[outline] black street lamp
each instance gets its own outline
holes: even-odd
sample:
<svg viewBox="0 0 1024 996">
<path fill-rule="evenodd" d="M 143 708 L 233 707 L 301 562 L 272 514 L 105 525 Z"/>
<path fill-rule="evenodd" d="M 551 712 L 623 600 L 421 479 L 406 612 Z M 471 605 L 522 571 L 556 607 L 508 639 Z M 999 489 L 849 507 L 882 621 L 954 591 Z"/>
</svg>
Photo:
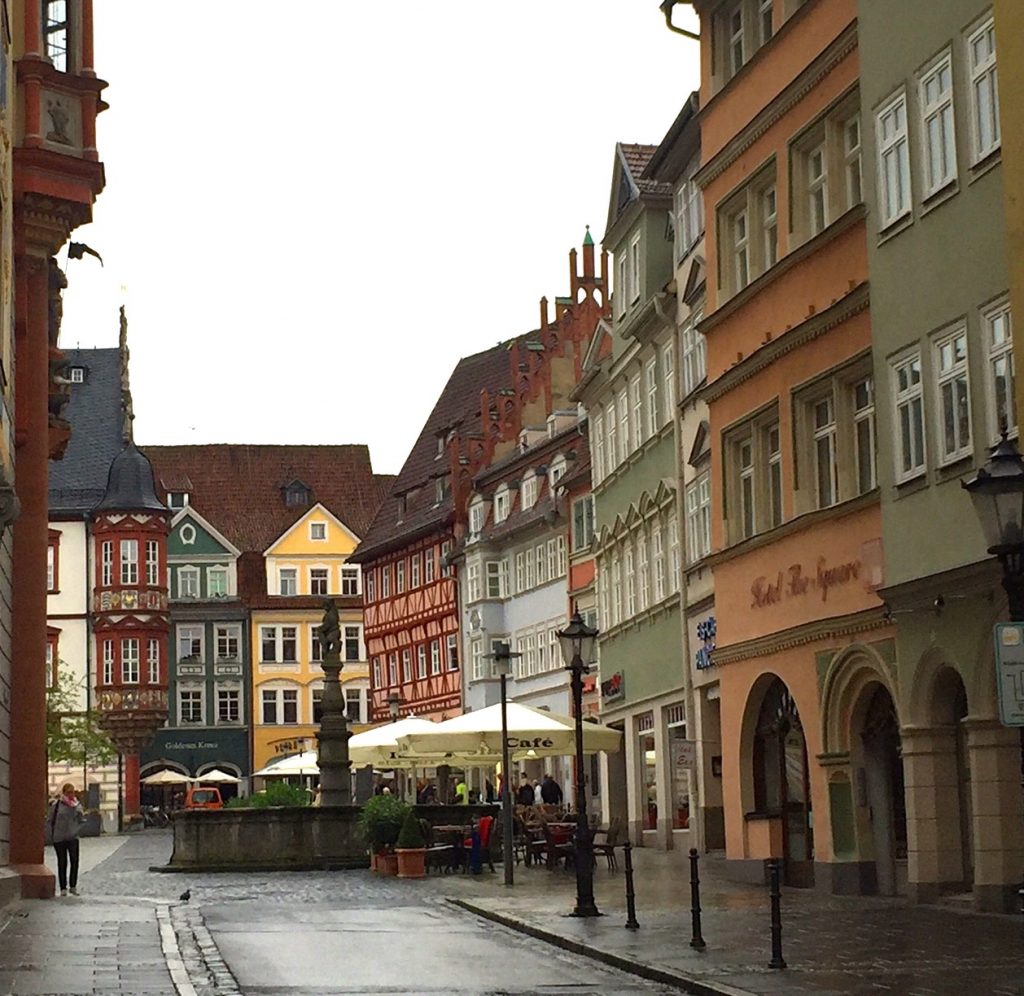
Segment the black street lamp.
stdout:
<svg viewBox="0 0 1024 996">
<path fill-rule="evenodd" d="M 570 671 L 575 723 L 575 763 L 576 767 L 575 788 L 577 815 L 575 857 L 577 888 L 576 907 L 571 915 L 578 917 L 595 917 L 601 915 L 595 904 L 593 885 L 593 843 L 588 820 L 586 797 L 586 782 L 583 741 L 583 720 L 582 699 L 583 675 L 589 673 L 588 663 L 593 657 L 598 630 L 587 626 L 577 610 L 573 615 L 567 628 L 557 633 L 566 667 Z"/>
<path fill-rule="evenodd" d="M 510 755 L 507 725 L 507 680 L 511 672 L 511 662 L 522 655 L 512 651 L 509 642 L 497 641 L 493 646 L 493 653 L 485 656 L 494 661 L 495 670 L 500 680 L 500 693 L 502 728 L 502 833 L 504 884 L 508 886 L 514 885 L 513 860 L 513 788 L 510 777 Z"/>
<path fill-rule="evenodd" d="M 989 460 L 973 479 L 961 484 L 970 493 L 988 545 L 988 552 L 999 559 L 1003 572 L 1003 587 L 1007 594 L 1011 622 L 1024 622 L 1024 461 L 1015 443 L 1008 438 L 1004 429 L 1001 440 L 993 449 Z"/>
<path fill-rule="evenodd" d="M 403 701 L 397 691 L 393 690 L 388 697 L 387 701 L 390 717 L 392 722 L 396 722 L 399 718 L 400 710 Z"/>
</svg>

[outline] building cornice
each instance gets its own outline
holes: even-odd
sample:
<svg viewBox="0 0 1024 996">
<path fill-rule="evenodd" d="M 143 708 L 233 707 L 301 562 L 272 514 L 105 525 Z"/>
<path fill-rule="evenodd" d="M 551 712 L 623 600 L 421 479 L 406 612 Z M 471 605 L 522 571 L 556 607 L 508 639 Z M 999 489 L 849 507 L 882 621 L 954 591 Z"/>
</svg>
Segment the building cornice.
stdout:
<svg viewBox="0 0 1024 996">
<path fill-rule="evenodd" d="M 864 281 L 830 307 L 809 317 L 777 338 L 759 347 L 756 351 L 734 365 L 704 387 L 697 395 L 699 399 L 707 403 L 714 402 L 763 370 L 784 355 L 816 339 L 868 309 L 870 301 L 869 284 Z M 700 324 L 700 331 L 704 331 L 706 320 Z"/>
<path fill-rule="evenodd" d="M 819 85 L 822 80 L 857 48 L 857 23 L 854 19 L 805 69 L 760 111 L 696 172 L 693 179 L 702 189 L 714 181 L 741 157 L 760 138 Z M 698 114 L 701 121 L 714 112 L 717 100 L 726 90 L 722 89 Z"/>
</svg>

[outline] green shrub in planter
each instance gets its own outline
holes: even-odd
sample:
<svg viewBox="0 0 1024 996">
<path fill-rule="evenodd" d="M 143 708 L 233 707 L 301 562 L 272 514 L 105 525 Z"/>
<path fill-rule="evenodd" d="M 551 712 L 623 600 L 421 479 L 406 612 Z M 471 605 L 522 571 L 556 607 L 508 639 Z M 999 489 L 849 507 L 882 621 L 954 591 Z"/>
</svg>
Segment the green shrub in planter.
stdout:
<svg viewBox="0 0 1024 996">
<path fill-rule="evenodd" d="M 420 823 L 414 809 L 410 807 L 407 811 L 396 843 L 396 849 L 409 849 L 424 848 L 426 844 Z"/>
<path fill-rule="evenodd" d="M 397 842 L 406 814 L 411 808 L 391 794 L 383 794 L 372 797 L 363 807 L 359 819 L 359 827 L 365 841 L 374 853 L 392 850 Z"/>
<path fill-rule="evenodd" d="M 271 782 L 264 791 L 255 793 L 243 798 L 239 797 L 231 799 L 225 804 L 226 808 L 261 808 L 306 806 L 310 805 L 310 794 L 304 787 L 283 782 Z"/>
</svg>

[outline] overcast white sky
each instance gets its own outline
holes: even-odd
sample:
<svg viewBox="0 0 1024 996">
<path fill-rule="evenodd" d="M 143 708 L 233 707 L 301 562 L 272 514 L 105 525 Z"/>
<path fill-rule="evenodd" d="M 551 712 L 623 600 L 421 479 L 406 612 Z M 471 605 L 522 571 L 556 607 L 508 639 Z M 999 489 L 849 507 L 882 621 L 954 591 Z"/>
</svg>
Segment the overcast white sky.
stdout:
<svg viewBox="0 0 1024 996">
<path fill-rule="evenodd" d="M 568 251 L 581 243 L 588 222 L 598 243 L 604 231 L 615 140 L 658 143 L 699 78 L 698 44 L 667 31 L 656 0 L 527 0 L 503 4 L 474 0 L 356 0 L 142 3 L 137 0 L 98 0 L 95 18 L 96 65 L 111 108 L 99 118 L 99 145 L 108 181 L 90 224 L 72 235 L 102 253 L 106 268 L 89 258 L 69 263 L 62 346 L 115 346 L 120 303 L 128 307 L 136 436 L 139 443 L 369 443 L 375 471 L 397 473 L 457 359 L 537 326 L 539 298 L 568 294 Z"/>
</svg>

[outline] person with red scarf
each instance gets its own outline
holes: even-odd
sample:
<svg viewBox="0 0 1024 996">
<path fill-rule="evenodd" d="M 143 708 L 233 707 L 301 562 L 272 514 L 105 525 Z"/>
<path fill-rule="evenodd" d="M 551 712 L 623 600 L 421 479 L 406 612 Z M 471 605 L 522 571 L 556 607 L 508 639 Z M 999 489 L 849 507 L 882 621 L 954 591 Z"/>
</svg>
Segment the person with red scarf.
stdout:
<svg viewBox="0 0 1024 996">
<path fill-rule="evenodd" d="M 81 804 L 77 797 L 75 785 L 66 782 L 62 787 L 60 796 L 52 805 L 49 817 L 52 843 L 57 856 L 58 878 L 61 896 L 67 896 L 69 885 L 71 895 L 79 895 L 77 887 L 79 864 L 79 846 L 78 833 L 86 818 Z M 68 873 L 70 863 L 70 877 Z"/>
</svg>

